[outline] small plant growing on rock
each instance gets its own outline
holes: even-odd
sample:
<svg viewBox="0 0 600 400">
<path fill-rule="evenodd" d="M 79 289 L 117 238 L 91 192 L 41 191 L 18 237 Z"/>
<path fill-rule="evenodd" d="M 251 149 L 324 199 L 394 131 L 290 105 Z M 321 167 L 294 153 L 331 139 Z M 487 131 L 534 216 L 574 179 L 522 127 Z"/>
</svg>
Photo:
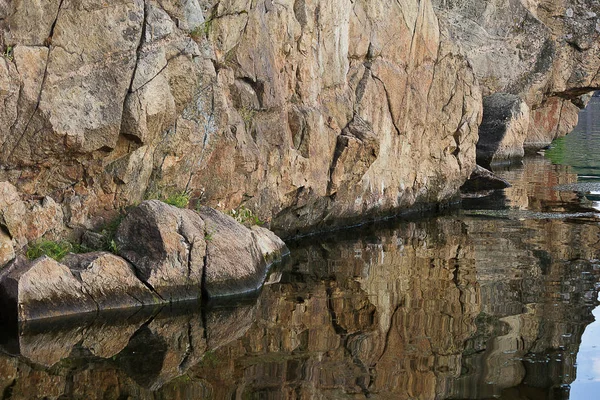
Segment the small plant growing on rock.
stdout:
<svg viewBox="0 0 600 400">
<path fill-rule="evenodd" d="M 177 192 L 172 194 L 165 199 L 164 200 L 165 203 L 180 208 L 186 208 L 189 204 L 191 198 L 191 194 L 186 191 Z"/>
<path fill-rule="evenodd" d="M 158 190 L 160 191 L 153 191 L 146 195 L 146 200 L 159 200 L 167 204 L 180 208 L 187 208 L 190 202 L 191 198 L 191 192 L 184 190 L 173 192 L 169 195 L 164 195 L 165 192 Z"/>
<path fill-rule="evenodd" d="M 240 115 L 246 126 L 247 127 L 250 125 L 254 118 L 256 114 L 256 110 L 252 109 L 248 107 L 244 106 L 239 111 Z"/>
<path fill-rule="evenodd" d="M 57 261 L 61 261 L 67 254 L 76 250 L 74 246 L 70 242 L 64 241 L 53 241 L 42 239 L 30 244 L 27 250 L 26 255 L 28 259 L 33 260 L 45 255 Z"/>
<path fill-rule="evenodd" d="M 2 55 L 5 58 L 9 61 L 13 61 L 14 56 L 13 53 L 13 46 L 7 46 L 5 49 L 5 50 Z"/>
<path fill-rule="evenodd" d="M 240 223 L 248 227 L 255 225 L 259 225 L 259 226 L 265 223 L 259 219 L 251 210 L 242 205 L 237 209 L 233 209 L 229 211 L 226 211 L 226 214 L 230 216 Z"/>
<path fill-rule="evenodd" d="M 212 23 L 212 19 L 208 19 L 203 22 L 203 23 L 199 25 L 191 31 L 190 31 L 189 35 L 194 41 L 198 43 L 202 38 L 203 37 L 208 38 L 209 33 L 211 29 Z"/>
</svg>

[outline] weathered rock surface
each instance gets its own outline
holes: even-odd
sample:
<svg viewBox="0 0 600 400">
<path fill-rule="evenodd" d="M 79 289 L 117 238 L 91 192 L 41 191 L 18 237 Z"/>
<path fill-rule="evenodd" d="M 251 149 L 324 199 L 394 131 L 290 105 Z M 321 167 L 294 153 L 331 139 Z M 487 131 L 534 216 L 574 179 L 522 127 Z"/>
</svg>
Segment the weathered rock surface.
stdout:
<svg viewBox="0 0 600 400">
<path fill-rule="evenodd" d="M 542 0 L 512 1 L 495 0 L 483 2 L 472 0 L 455 1 L 433 0 L 442 25 L 448 28 L 452 37 L 464 50 L 480 83 L 484 96 L 499 92 L 511 93 L 522 98 L 531 110 L 529 134 L 524 144 L 527 151 L 546 147 L 554 138 L 568 134 L 576 124 L 578 96 L 600 87 L 599 70 L 600 65 L 600 5 L 594 0 L 573 1 L 569 0 L 548 1 Z"/>
<path fill-rule="evenodd" d="M 571 99 L 600 86 L 597 1 L 444 1 L 340 0 L 334 4 L 316 0 L 291 1 L 107 0 L 101 4 L 88 0 L 4 1 L 0 7 L 0 100 L 4 106 L 0 112 L 0 181 L 14 184 L 27 207 L 24 212 L 47 215 L 46 223 L 32 231 L 7 230 L 20 248 L 45 230 L 95 228 L 123 206 L 141 202 L 147 194 L 189 190 L 200 203 L 223 210 L 245 205 L 280 234 L 291 235 L 311 229 L 394 213 L 400 209 L 442 202 L 452 198 L 475 167 L 475 146 L 481 113 L 481 83 L 485 95 L 500 91 L 520 96 L 530 108 L 530 128 L 524 147 L 538 147 L 571 128 L 577 110 Z M 22 219 L 18 209 L 14 221 Z"/>
<path fill-rule="evenodd" d="M 33 261 L 27 261 L 19 257 L 6 267 L 0 276 L 0 300 L 4 306 L 3 315 L 8 322 L 16 316 L 19 321 L 31 320 L 105 310 L 160 304 L 161 299 L 147 288 L 137 277 L 131 265 L 121 258 L 109 253 L 97 252 L 84 254 L 70 254 L 60 263 L 46 256 Z"/>
<path fill-rule="evenodd" d="M 275 236 L 262 235 L 241 225 L 232 218 L 206 206 L 199 209 L 199 215 L 205 223 L 206 228 L 206 261 L 204 274 L 203 288 L 209 297 L 215 297 L 254 291 L 264 282 L 268 267 L 265 255 L 281 252 L 286 248 L 282 241 Z"/>
<path fill-rule="evenodd" d="M 2 310 L 16 314 L 19 321 L 38 319 L 58 316 L 66 314 L 97 311 L 97 305 L 93 298 L 88 294 L 80 281 L 74 276 L 69 268 L 48 257 L 44 256 L 31 262 L 18 258 L 4 269 L 0 278 L 0 298 L 6 307 Z"/>
<path fill-rule="evenodd" d="M 0 59 L 2 114 L 0 128 L 0 158 L 6 167 L 0 173 L 0 178 L 17 186 L 20 194 L 42 196 L 51 195 L 62 208 L 67 228 L 89 228 L 101 223 L 101 218 L 120 207 L 141 201 L 146 193 L 191 189 L 201 203 L 227 210 L 245 204 L 279 232 L 292 233 L 314 225 L 334 224 L 339 219 L 360 219 L 362 214 L 379 215 L 422 203 L 435 203 L 450 198 L 474 168 L 474 147 L 480 114 L 480 95 L 474 76 L 462 54 L 440 27 L 430 1 L 344 1 L 334 6 L 315 1 L 247 2 L 111 0 L 100 5 L 82 0 L 35 5 L 28 1 L 7 3 L 0 11 L 0 35 L 6 56 Z"/>
<path fill-rule="evenodd" d="M 208 207 L 201 207 L 198 212 L 171 206 L 156 200 L 144 202 L 128 214 L 117 231 L 116 240 L 120 254 L 132 263 L 138 272 L 138 277 L 151 287 L 166 301 L 177 301 L 201 298 L 201 289 L 210 297 L 233 295 L 256 290 L 263 284 L 269 263 L 284 254 L 287 250 L 284 243 L 274 235 L 260 230 L 252 230 L 242 225 L 229 216 Z"/>
<path fill-rule="evenodd" d="M 138 272 L 139 278 L 147 284 L 165 301 L 174 301 L 200 298 L 202 279 L 204 273 L 206 249 L 204 221 L 192 210 L 179 209 L 156 200 L 152 200 L 143 203 L 131 211 L 120 225 L 116 235 L 116 242 L 120 255 L 132 263 Z"/>
<path fill-rule="evenodd" d="M 123 259 L 110 253 L 102 252 L 94 252 L 96 253 L 76 254 L 68 255 L 62 262 L 70 268 L 73 273 L 81 282 L 85 291 L 95 300 L 99 309 L 104 310 L 132 307 L 159 303 L 160 299 L 152 292 L 137 278 L 136 273 L 132 266 Z"/>
<path fill-rule="evenodd" d="M 21 248 L 29 242 L 39 238 L 47 234 L 51 235 L 60 232 L 63 228 L 63 215 L 62 208 L 51 197 L 47 196 L 39 200 L 31 200 L 25 201 L 21 200 L 17 188 L 8 182 L 0 182 L 0 224 L 2 224 L 12 239 L 15 247 Z"/>
<path fill-rule="evenodd" d="M 496 93 L 483 99 L 483 118 L 479 130 L 479 140 L 477 144 L 477 163 L 484 166 L 523 157 L 524 153 L 523 145 L 527 137 L 530 120 L 529 109 L 526 103 L 521 100 L 518 96 L 504 93 Z"/>
</svg>

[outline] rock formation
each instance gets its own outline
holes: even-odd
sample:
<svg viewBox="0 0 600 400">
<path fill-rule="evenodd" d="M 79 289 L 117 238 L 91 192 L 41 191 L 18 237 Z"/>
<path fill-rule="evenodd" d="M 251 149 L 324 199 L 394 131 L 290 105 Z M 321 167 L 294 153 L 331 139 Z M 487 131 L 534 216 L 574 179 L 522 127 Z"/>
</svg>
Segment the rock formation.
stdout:
<svg viewBox="0 0 600 400">
<path fill-rule="evenodd" d="M 44 235 L 75 233 L 102 225 L 120 209 L 152 196 L 189 190 L 196 202 L 223 210 L 247 206 L 280 235 L 291 236 L 316 228 L 326 228 L 450 200 L 474 168 L 483 95 L 504 92 L 519 96 L 531 110 L 525 147 L 539 147 L 569 130 L 577 116 L 572 99 L 599 86 L 598 4 L 593 1 L 526 1 L 366 0 L 327 2 L 316 0 L 177 0 L 107 0 L 101 4 L 90 0 L 0 1 L 0 102 L 0 182 L 14 185 L 17 191 L 10 201 L 20 206 L 3 212 L 5 232 L 14 240 L 17 253 L 27 242 Z M 26 232 L 9 225 L 23 218 L 38 221 L 34 214 L 45 216 L 39 226 Z"/>
<path fill-rule="evenodd" d="M 23 199 L 49 195 L 61 206 L 67 228 L 91 228 L 112 210 L 143 200 L 148 193 L 167 193 L 189 188 L 202 204 L 230 209 L 244 203 L 279 232 L 290 234 L 311 226 L 390 212 L 420 204 L 449 200 L 473 169 L 481 100 L 476 81 L 462 54 L 439 27 L 431 2 L 345 1 L 335 5 L 312 1 L 247 1 L 219 2 L 197 1 L 111 0 L 101 5 L 85 0 L 54 1 L 34 5 L 30 1 L 3 3 L 0 9 L 2 47 L 5 55 L 0 61 L 4 105 L 0 135 L 2 168 L 0 179 L 16 185 Z"/>
<path fill-rule="evenodd" d="M 97 252 L 67 255 L 60 263 L 46 256 L 30 261 L 18 257 L 0 272 L 0 314 L 6 322 L 15 319 L 25 321 L 74 314 L 202 299 L 203 293 L 212 298 L 252 292 L 260 288 L 266 276 L 268 266 L 287 252 L 286 244 L 264 228 L 248 229 L 230 217 L 204 206 L 199 213 L 153 200 L 143 203 L 128 214 L 119 227 L 116 238 L 118 252 L 122 257 L 105 252 Z"/>
<path fill-rule="evenodd" d="M 535 150 L 547 146 L 555 138 L 569 133 L 577 123 L 578 106 L 582 105 L 578 97 L 600 87 L 600 5 L 594 0 L 575 1 L 567 0 L 550 1 L 544 0 L 494 0 L 483 2 L 472 0 L 432 0 L 442 25 L 448 29 L 453 40 L 460 44 L 471 64 L 480 84 L 484 97 L 499 92 L 512 94 L 520 97 L 531 110 L 529 127 L 524 145 L 526 150 Z"/>
</svg>

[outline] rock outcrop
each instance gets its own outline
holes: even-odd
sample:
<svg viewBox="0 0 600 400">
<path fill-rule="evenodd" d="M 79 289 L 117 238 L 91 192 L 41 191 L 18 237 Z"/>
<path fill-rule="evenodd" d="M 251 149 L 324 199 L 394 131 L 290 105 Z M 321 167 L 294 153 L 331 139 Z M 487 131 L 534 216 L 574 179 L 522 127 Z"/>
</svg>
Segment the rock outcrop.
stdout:
<svg viewBox="0 0 600 400">
<path fill-rule="evenodd" d="M 246 206 L 279 233 L 288 237 L 317 227 L 324 228 L 450 200 L 474 169 L 482 102 L 480 84 L 486 96 L 499 91 L 519 95 L 532 110 L 525 147 L 538 147 L 571 128 L 578 110 L 571 100 L 599 86 L 598 5 L 593 1 L 529 2 L 413 0 L 341 0 L 334 4 L 317 0 L 232 0 L 107 0 L 101 4 L 88 0 L 0 1 L 0 102 L 0 181 L 16 186 L 21 201 L 49 218 L 36 234 L 18 233 L 19 248 L 44 230 L 79 230 L 97 227 L 122 207 L 141 202 L 148 195 L 189 190 L 198 202 L 223 210 Z"/>
<path fill-rule="evenodd" d="M 503 189 L 511 186 L 509 182 L 499 177 L 492 172 L 478 165 L 477 166 L 469 178 L 461 188 L 461 192 L 466 193 Z"/>
<path fill-rule="evenodd" d="M 0 180 L 13 183 L 23 196 L 51 196 L 62 207 L 67 228 L 91 228 L 117 208 L 141 201 L 146 193 L 164 193 L 190 188 L 201 203 L 227 210 L 245 204 L 276 230 L 290 235 L 316 225 L 325 226 L 345 220 L 392 213 L 399 209 L 444 201 L 452 197 L 473 168 L 481 99 L 476 81 L 463 55 L 440 28 L 430 1 L 343 1 L 335 6 L 317 1 L 199 1 L 111 0 L 100 5 L 86 0 L 55 1 L 34 7 L 28 1 L 7 3 L 0 7 L 0 35 L 5 56 L 0 59 L 4 107 L 0 121 L 0 158 L 5 167 L 0 172 Z"/>
<path fill-rule="evenodd" d="M 573 1 L 569 0 L 547 1 L 541 0 L 511 1 L 495 0 L 483 2 L 472 0 L 455 1 L 433 0 L 442 25 L 448 29 L 452 38 L 463 48 L 479 81 L 484 97 L 499 92 L 517 95 L 531 108 L 529 130 L 524 144 L 525 150 L 535 150 L 547 146 L 554 138 L 565 135 L 575 127 L 580 103 L 578 97 L 600 87 L 600 76 L 598 72 L 600 65 L 600 5 L 594 0 Z"/>
<path fill-rule="evenodd" d="M 18 257 L 0 272 L 0 312 L 6 321 L 16 318 L 21 321 L 83 313 L 201 299 L 204 294 L 209 297 L 227 296 L 254 291 L 260 288 L 266 276 L 268 266 L 287 253 L 287 247 L 277 236 L 262 228 L 249 229 L 227 216 L 204 206 L 199 213 L 153 200 L 144 202 L 125 217 L 117 232 L 116 241 L 121 257 L 105 252 L 96 252 L 81 254 L 69 254 L 60 263 L 46 256 L 30 261 Z"/>
</svg>

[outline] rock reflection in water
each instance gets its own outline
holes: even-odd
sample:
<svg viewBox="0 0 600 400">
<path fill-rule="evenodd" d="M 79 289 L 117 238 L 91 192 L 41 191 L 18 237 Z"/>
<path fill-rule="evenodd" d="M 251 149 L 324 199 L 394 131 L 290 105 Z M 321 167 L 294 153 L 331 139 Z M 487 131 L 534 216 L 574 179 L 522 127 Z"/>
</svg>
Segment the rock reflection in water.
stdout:
<svg viewBox="0 0 600 400">
<path fill-rule="evenodd" d="M 272 398 L 276 399 L 347 398 L 433 399 L 458 398 L 562 398 L 568 394 L 564 386 L 575 380 L 575 359 L 584 327 L 592 320 L 591 310 L 596 303 L 597 261 L 600 257 L 598 224 L 584 224 L 562 220 L 483 218 L 458 215 L 344 232 L 294 244 L 290 261 L 279 268 L 277 282 L 266 286 L 257 299 L 231 307 L 140 312 L 118 319 L 113 316 L 51 326 L 23 325 L 17 343 L 8 341 L 5 349 L 20 356 L 0 356 L 0 389 L 10 398 L 139 398 L 143 399 L 234 398 Z"/>
</svg>

